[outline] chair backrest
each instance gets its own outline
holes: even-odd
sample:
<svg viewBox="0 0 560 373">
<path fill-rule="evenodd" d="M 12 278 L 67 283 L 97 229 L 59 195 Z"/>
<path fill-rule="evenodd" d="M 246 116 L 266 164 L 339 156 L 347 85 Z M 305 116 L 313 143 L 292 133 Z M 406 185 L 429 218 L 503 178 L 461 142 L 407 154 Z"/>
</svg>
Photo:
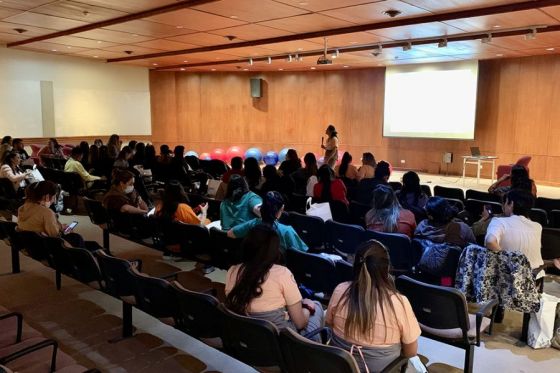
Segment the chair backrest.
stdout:
<svg viewBox="0 0 560 373">
<path fill-rule="evenodd" d="M 465 193 L 465 197 L 467 200 L 470 199 L 474 199 L 484 201 L 496 202 L 501 203 L 501 197 L 495 194 L 490 193 L 471 189 L 468 189 Z"/>
<path fill-rule="evenodd" d="M 359 368 L 354 358 L 346 351 L 340 348 L 317 343 L 303 337 L 291 329 L 283 329 L 280 334 L 280 345 L 288 371 L 292 373 L 356 373 L 360 372 Z"/>
<path fill-rule="evenodd" d="M 81 282 L 86 284 L 97 283 L 100 288 L 102 287 L 102 275 L 99 266 L 90 251 L 80 248 L 65 248 L 67 257 L 69 258 L 73 271 L 70 276 Z"/>
<path fill-rule="evenodd" d="M 105 285 L 107 293 L 115 297 L 132 296 L 136 294 L 135 279 L 129 271 L 132 265 L 129 261 L 108 255 L 102 252 L 97 252 L 97 259 Z"/>
<path fill-rule="evenodd" d="M 460 212 L 464 210 L 465 208 L 464 202 L 462 200 L 451 198 L 445 198 L 452 207 L 458 212 Z"/>
<path fill-rule="evenodd" d="M 436 185 L 435 187 L 434 185 L 434 195 L 446 198 L 457 199 L 463 201 L 465 200 L 465 196 L 463 190 L 459 188 L 454 188 L 444 187 Z"/>
<path fill-rule="evenodd" d="M 396 192 L 402 189 L 403 185 L 402 183 L 397 181 L 392 181 L 394 182 L 388 182 L 388 183 L 395 192 Z"/>
<path fill-rule="evenodd" d="M 319 255 L 288 249 L 286 252 L 286 263 L 298 284 L 303 285 L 311 290 L 315 293 L 331 294 L 338 283 L 336 281 L 336 268 L 334 262 Z"/>
<path fill-rule="evenodd" d="M 541 252 L 542 258 L 545 260 L 551 260 L 556 258 L 560 258 L 560 229 L 544 228 L 542 232 L 541 245 L 542 245 Z"/>
<path fill-rule="evenodd" d="M 357 225 L 365 227 L 365 217 L 367 213 L 372 207 L 369 205 L 360 203 L 355 201 L 351 201 L 349 206 L 350 220 L 351 224 Z"/>
<path fill-rule="evenodd" d="M 219 337 L 223 334 L 224 320 L 224 315 L 218 307 L 219 303 L 218 299 L 208 294 L 201 293 L 188 290 L 175 281 L 173 284 L 176 294 L 178 313 L 176 320 L 176 327 L 186 333 L 195 338 L 212 338 Z"/>
<path fill-rule="evenodd" d="M 278 366 L 285 372 L 284 364 L 279 344 L 279 332 L 275 325 L 266 320 L 237 315 L 220 305 L 220 308 L 224 315 L 224 332 L 222 338 L 225 351 L 230 355 L 239 360 L 249 365 L 260 367 Z"/>
<path fill-rule="evenodd" d="M 536 201 L 535 207 L 543 209 L 548 212 L 552 210 L 560 210 L 560 199 L 554 199 L 542 197 L 538 197 Z"/>
<path fill-rule="evenodd" d="M 224 174 L 227 172 L 228 168 L 227 164 L 220 160 L 214 159 L 212 160 L 204 161 L 200 160 L 200 166 L 204 172 L 208 173 L 209 174 L 213 177 L 215 178 L 219 178 Z"/>
<path fill-rule="evenodd" d="M 0 195 L 4 197 L 9 199 L 13 199 L 17 198 L 17 195 L 15 191 L 12 183 L 9 179 L 5 178 L 0 178 Z"/>
<path fill-rule="evenodd" d="M 45 237 L 41 236 L 39 233 L 28 231 L 22 231 L 17 233 L 18 239 L 21 244 L 21 249 L 25 249 L 29 256 L 35 260 L 40 261 L 46 261 L 51 268 L 55 265 L 52 253 L 46 243 Z"/>
<path fill-rule="evenodd" d="M 530 156 L 523 156 L 517 160 L 516 165 L 520 165 L 526 168 L 527 170 L 529 164 L 532 159 L 532 157 Z"/>
<path fill-rule="evenodd" d="M 297 212 L 303 214 L 305 214 L 306 210 L 306 204 L 308 197 L 304 195 L 295 193 L 292 193 L 288 202 L 287 203 L 286 210 L 290 211 L 291 212 Z"/>
<path fill-rule="evenodd" d="M 210 236 L 210 247 L 212 259 L 212 264 L 217 267 L 223 269 L 227 269 L 232 265 L 238 264 L 242 262 L 242 250 L 241 245 L 242 239 L 234 239 L 227 236 L 227 232 L 213 227 L 209 230 Z"/>
<path fill-rule="evenodd" d="M 354 255 L 358 245 L 363 241 L 363 235 L 365 231 L 363 227 L 355 225 L 345 224 L 329 220 L 325 224 L 325 228 L 327 232 L 327 246 L 341 254 L 346 255 Z"/>
<path fill-rule="evenodd" d="M 457 289 L 428 284 L 415 280 L 406 276 L 401 276 L 396 279 L 396 285 L 399 291 L 408 298 L 418 322 L 424 326 L 435 329 L 451 329 L 458 328 L 462 330 L 464 342 L 468 342 L 467 332 L 470 327 L 466 301 L 464 295 Z"/>
<path fill-rule="evenodd" d="M 329 201 L 332 216 L 335 221 L 343 223 L 349 223 L 350 221 L 349 209 L 347 205 L 343 202 L 338 200 Z"/>
<path fill-rule="evenodd" d="M 196 171 L 196 170 L 200 169 L 200 163 L 198 157 L 194 156 L 186 156 L 184 157 L 185 161 L 192 169 Z"/>
<path fill-rule="evenodd" d="M 560 228 L 560 210 L 553 209 L 548 212 L 549 226 L 549 227 L 554 228 Z"/>
<path fill-rule="evenodd" d="M 136 307 L 156 318 L 171 318 L 176 319 L 178 312 L 177 299 L 175 290 L 168 281 L 141 273 L 132 267 L 127 270 L 135 280 L 135 291 Z"/>
<path fill-rule="evenodd" d="M 529 214 L 530 219 L 535 222 L 536 222 L 542 225 L 541 226 L 545 227 L 549 225 L 549 221 L 547 212 L 545 210 L 537 208 L 532 208 Z"/>
<path fill-rule="evenodd" d="M 89 217 L 92 223 L 96 225 L 102 225 L 107 224 L 108 220 L 108 216 L 107 212 L 103 206 L 101 201 L 96 200 L 85 197 L 83 199 L 85 207 L 87 211 Z"/>
<path fill-rule="evenodd" d="M 411 241 L 409 237 L 403 234 L 397 233 L 387 233 L 374 231 L 367 229 L 363 236 L 363 240 L 375 239 L 383 244 L 387 247 L 389 253 L 392 269 L 400 271 L 410 271 L 415 263 L 414 262 L 415 254 L 414 254 Z"/>
<path fill-rule="evenodd" d="M 220 214 L 221 200 L 219 200 L 211 198 L 205 198 L 204 202 L 208 203 L 208 205 L 207 218 L 211 220 L 211 221 L 220 220 Z"/>
<path fill-rule="evenodd" d="M 348 262 L 344 261 L 336 261 L 335 266 L 336 275 L 336 279 L 335 284 L 339 284 L 343 282 L 352 281 L 354 277 L 353 270 L 353 265 Z"/>
<path fill-rule="evenodd" d="M 489 205 L 491 208 L 492 214 L 500 214 L 503 212 L 501 203 L 484 200 L 472 199 L 467 199 L 465 202 L 465 210 L 474 218 L 473 222 L 480 218 L 483 211 L 485 205 Z"/>
<path fill-rule="evenodd" d="M 432 196 L 432 192 L 430 186 L 425 184 L 423 184 L 420 186 L 423 193 L 430 197 Z"/>
<path fill-rule="evenodd" d="M 181 256 L 195 260 L 198 259 L 202 261 L 201 255 L 211 255 L 210 248 L 211 244 L 208 229 L 199 225 L 176 223 L 172 223 L 181 239 L 180 244 L 181 252 Z"/>
<path fill-rule="evenodd" d="M 290 224 L 294 229 L 300 238 L 305 242 L 308 247 L 315 248 L 323 247 L 325 240 L 325 222 L 321 218 L 313 216 L 309 216 L 295 212 L 290 212 Z"/>
</svg>

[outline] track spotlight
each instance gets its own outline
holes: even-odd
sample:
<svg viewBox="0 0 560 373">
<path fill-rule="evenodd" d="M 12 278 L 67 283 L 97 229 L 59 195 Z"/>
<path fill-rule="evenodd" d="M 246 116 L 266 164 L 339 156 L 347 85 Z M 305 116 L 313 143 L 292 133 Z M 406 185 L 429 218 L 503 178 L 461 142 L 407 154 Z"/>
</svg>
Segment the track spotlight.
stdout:
<svg viewBox="0 0 560 373">
<path fill-rule="evenodd" d="M 338 49 L 336 49 L 334 53 L 333 53 L 331 57 L 334 59 L 339 57 L 340 55 L 340 53 Z"/>
<path fill-rule="evenodd" d="M 403 52 L 404 51 L 408 51 L 412 49 L 412 45 L 411 42 L 408 42 L 407 44 L 402 47 Z"/>
<path fill-rule="evenodd" d="M 272 58 L 271 57 L 267 57 L 267 63 L 270 64 L 272 63 Z"/>
<path fill-rule="evenodd" d="M 490 33 L 488 33 L 486 37 L 481 38 L 481 43 L 487 44 L 488 43 L 492 42 L 492 34 Z"/>
<path fill-rule="evenodd" d="M 248 63 L 251 67 L 253 64 L 253 59 L 251 58 L 250 57 Z"/>
<path fill-rule="evenodd" d="M 288 55 L 286 59 L 287 62 L 292 62 L 293 60 L 292 55 Z"/>
<path fill-rule="evenodd" d="M 525 40 L 532 40 L 536 39 L 537 32 L 535 28 L 533 28 L 530 33 L 525 34 L 524 37 Z"/>
<path fill-rule="evenodd" d="M 442 48 L 447 47 L 448 43 L 447 39 L 444 39 L 438 42 L 438 48 Z"/>
<path fill-rule="evenodd" d="M 371 53 L 372 55 L 376 57 L 380 55 L 381 55 L 382 51 L 383 48 L 381 44 L 379 44 Z"/>
</svg>

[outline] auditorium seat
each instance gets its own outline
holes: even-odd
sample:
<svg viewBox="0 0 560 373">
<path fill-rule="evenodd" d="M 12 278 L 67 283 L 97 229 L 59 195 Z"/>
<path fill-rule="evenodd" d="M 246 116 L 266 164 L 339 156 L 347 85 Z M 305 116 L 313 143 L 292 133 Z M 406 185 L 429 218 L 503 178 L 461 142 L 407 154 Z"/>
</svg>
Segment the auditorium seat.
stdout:
<svg viewBox="0 0 560 373">
<path fill-rule="evenodd" d="M 320 217 L 310 216 L 294 212 L 290 212 L 290 224 L 294 229 L 298 235 L 306 244 L 310 249 L 317 250 L 321 250 L 324 248 L 324 244 L 326 240 L 325 235 L 326 231 L 324 222 Z"/>
<path fill-rule="evenodd" d="M 291 249 L 286 250 L 286 264 L 292 273 L 298 285 L 302 285 L 312 293 L 311 297 L 322 302 L 328 302 L 333 291 L 338 284 L 337 280 L 335 263 L 331 260 L 317 254 L 306 253 Z"/>
<path fill-rule="evenodd" d="M 387 247 L 390 259 L 392 270 L 395 273 L 409 273 L 412 269 L 413 265 L 415 265 L 414 258 L 416 257 L 413 251 L 411 241 L 409 237 L 403 234 L 397 233 L 387 233 L 370 230 L 368 228 L 365 232 L 363 240 L 368 240 L 373 239 L 378 241 Z"/>
<path fill-rule="evenodd" d="M 341 255 L 346 258 L 353 257 L 357 248 L 363 241 L 363 237 L 365 230 L 360 226 L 340 223 L 330 220 L 328 220 L 325 225 L 328 249 L 332 250 L 337 254 Z"/>
<path fill-rule="evenodd" d="M 444 187 L 442 186 L 438 185 L 434 186 L 434 196 L 437 196 L 442 197 L 448 199 L 453 199 L 463 201 L 465 200 L 465 197 L 463 189 L 457 188 Z"/>
</svg>

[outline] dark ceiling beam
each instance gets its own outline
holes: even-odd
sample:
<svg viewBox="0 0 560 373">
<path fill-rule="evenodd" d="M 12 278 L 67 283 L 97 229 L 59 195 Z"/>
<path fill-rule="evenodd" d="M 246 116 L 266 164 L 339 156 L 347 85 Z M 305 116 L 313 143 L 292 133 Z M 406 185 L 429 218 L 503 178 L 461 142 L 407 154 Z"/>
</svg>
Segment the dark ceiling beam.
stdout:
<svg viewBox="0 0 560 373">
<path fill-rule="evenodd" d="M 538 33 L 555 32 L 560 31 L 560 25 L 552 25 L 545 28 L 535 28 L 532 26 L 513 30 L 493 31 L 484 31 L 477 33 L 458 34 L 453 36 L 443 35 L 415 40 L 401 40 L 390 42 L 351 46 L 345 47 L 329 48 L 327 54 L 335 53 L 337 51 L 341 53 L 347 53 L 363 51 L 370 51 L 381 45 L 383 49 L 402 47 L 409 43 L 413 46 L 435 44 L 441 41 L 454 42 L 479 40 L 484 38 L 491 34 L 492 38 L 496 38 L 512 36 L 525 35 L 534 31 Z M 267 62 L 269 57 L 247 57 L 238 59 L 175 65 L 165 66 L 155 68 L 152 70 L 162 71 L 181 68 L 185 68 L 226 65 L 238 63 L 246 64 L 250 59 L 254 62 Z M 302 52 L 298 52 L 298 56 L 303 57 L 321 56 L 325 52 L 321 49 L 312 51 Z M 286 58 L 286 54 L 280 55 L 270 56 L 271 60 L 281 60 Z"/>
<path fill-rule="evenodd" d="M 31 43 L 74 34 L 123 23 L 135 20 L 184 9 L 217 1 L 219 0 L 185 0 L 183 1 L 147 10 L 118 17 L 73 28 L 23 40 L 9 43 L 8 42 L 7 47 L 15 47 Z"/>
<path fill-rule="evenodd" d="M 509 4 L 466 10 L 434 14 L 419 17 L 392 19 L 388 21 L 352 26 L 320 31 L 303 33 L 270 38 L 247 41 L 233 43 L 179 50 L 109 59 L 106 62 L 120 62 L 180 55 L 195 53 L 217 51 L 235 48 L 259 46 L 269 44 L 330 36 L 404 26 L 433 22 L 439 22 L 452 20 L 520 11 L 560 5 L 560 0 L 533 0 L 517 3 Z"/>
</svg>

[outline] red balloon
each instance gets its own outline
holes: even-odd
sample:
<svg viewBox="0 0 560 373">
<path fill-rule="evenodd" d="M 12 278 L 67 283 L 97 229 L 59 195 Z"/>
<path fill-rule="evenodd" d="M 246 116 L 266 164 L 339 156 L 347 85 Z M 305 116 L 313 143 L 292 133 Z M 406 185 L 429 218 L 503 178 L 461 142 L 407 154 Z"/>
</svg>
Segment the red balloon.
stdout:
<svg viewBox="0 0 560 373">
<path fill-rule="evenodd" d="M 220 148 L 217 148 L 213 150 L 211 154 L 211 158 L 214 159 L 224 161 L 226 160 L 226 155 L 224 150 Z"/>
<path fill-rule="evenodd" d="M 204 152 L 199 155 L 199 159 L 204 160 L 210 160 L 211 158 L 211 157 L 210 153 Z"/>
<path fill-rule="evenodd" d="M 231 159 L 235 157 L 239 157 L 244 158 L 244 149 L 238 146 L 233 146 L 229 148 L 228 149 L 226 153 L 226 158 L 228 162 L 232 160 Z"/>
</svg>

